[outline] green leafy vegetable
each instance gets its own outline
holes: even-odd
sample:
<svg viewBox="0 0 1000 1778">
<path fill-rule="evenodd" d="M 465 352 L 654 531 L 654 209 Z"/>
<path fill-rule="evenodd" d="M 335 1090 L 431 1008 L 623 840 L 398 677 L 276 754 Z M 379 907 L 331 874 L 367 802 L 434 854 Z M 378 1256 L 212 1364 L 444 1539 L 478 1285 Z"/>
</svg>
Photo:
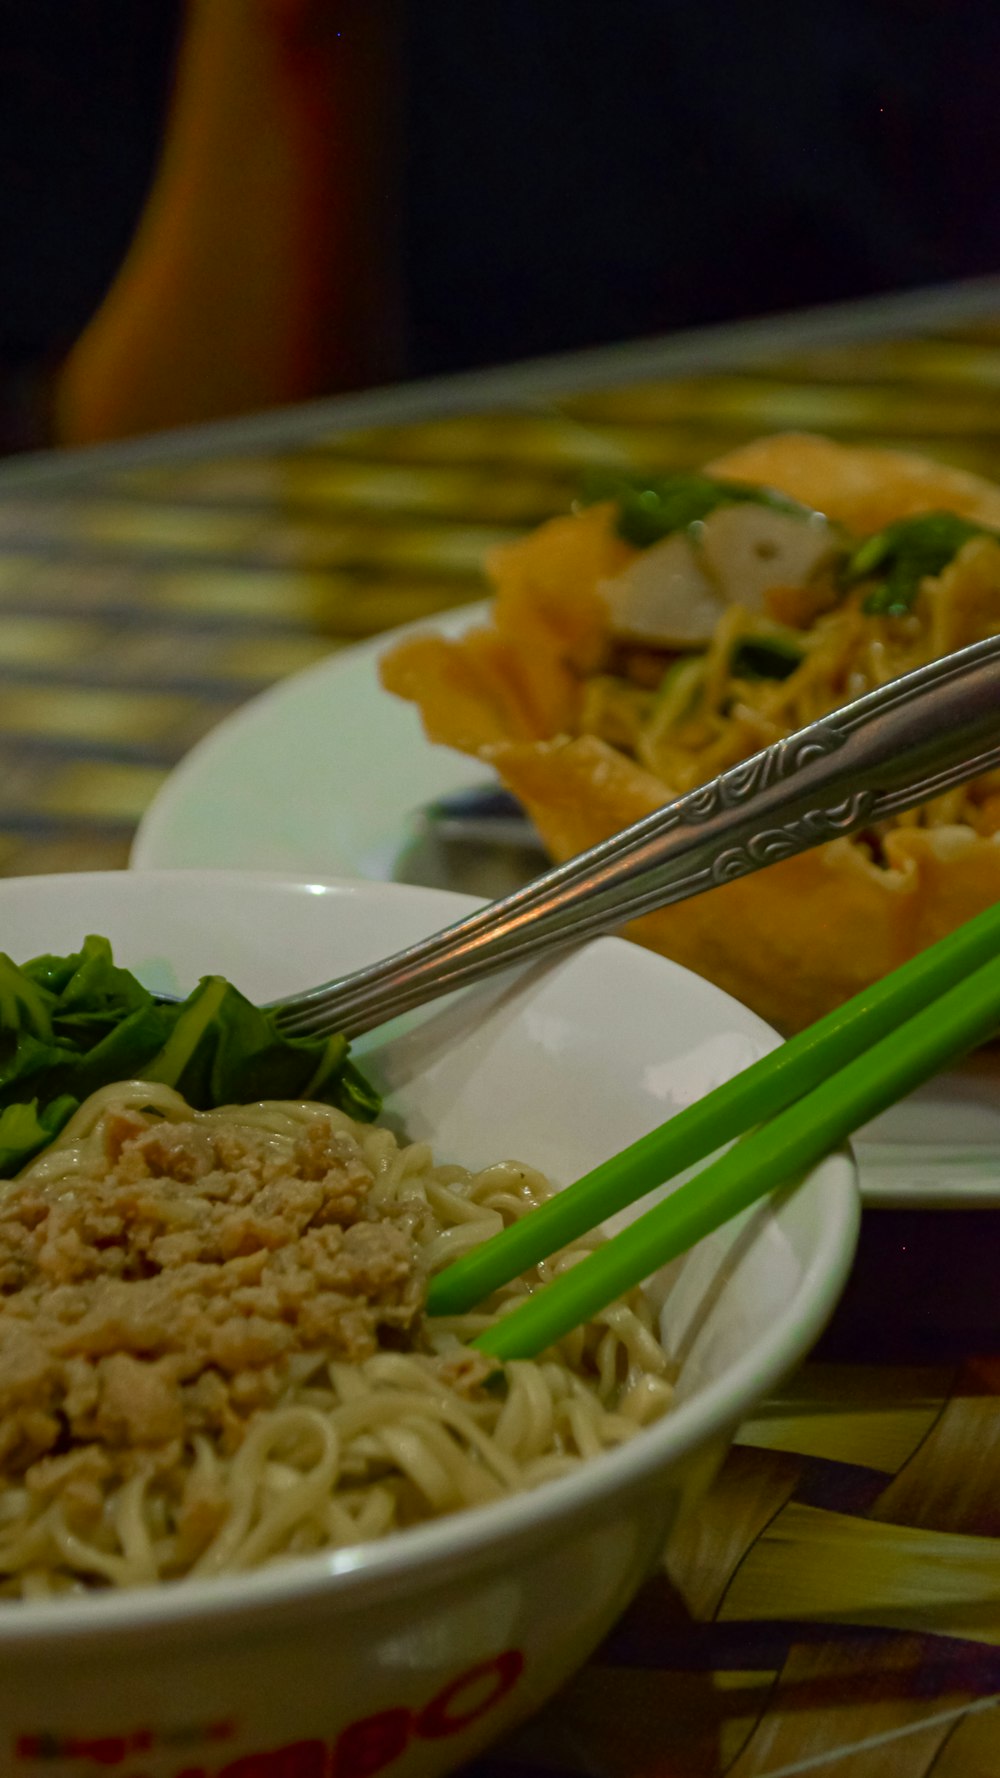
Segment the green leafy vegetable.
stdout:
<svg viewBox="0 0 1000 1778">
<path fill-rule="evenodd" d="M 609 500 L 616 502 L 618 509 L 617 529 L 621 537 L 639 548 L 648 547 L 674 532 L 680 531 L 708 517 L 717 508 L 738 503 L 752 503 L 806 519 L 811 518 L 813 510 L 771 489 L 689 473 L 660 476 L 647 476 L 614 470 L 593 470 L 585 479 L 580 497 L 584 505 Z"/>
<path fill-rule="evenodd" d="M 802 662 L 804 652 L 794 641 L 777 634 L 771 635 L 759 635 L 742 637 L 736 644 L 730 657 L 730 669 L 734 676 L 746 679 L 762 679 L 783 680 L 788 678 Z"/>
<path fill-rule="evenodd" d="M 70 1097 L 53 1099 L 40 1113 L 37 1100 L 8 1105 L 0 1115 L 0 1175 L 8 1176 L 20 1169 L 32 1156 L 54 1139 L 78 1105 L 78 1101 Z"/>
<path fill-rule="evenodd" d="M 44 956 L 19 966 L 0 952 L 0 1175 L 10 1176 L 55 1137 L 82 1100 L 99 1087 L 123 1079 L 145 1079 L 171 1085 L 198 1109 L 267 1098 L 308 1098 L 335 1105 L 357 1119 L 370 1122 L 380 1111 L 379 1096 L 349 1059 L 345 1037 L 289 1038 L 280 1033 L 273 1019 L 221 977 L 207 976 L 182 1004 L 160 1005 L 129 971 L 115 966 L 107 939 L 89 936 L 79 952 L 66 957 Z"/>
<path fill-rule="evenodd" d="M 705 671 L 705 656 L 699 653 L 693 656 L 685 654 L 670 662 L 661 678 L 655 694 L 657 705 L 675 697 L 678 691 L 685 691 L 690 686 L 696 688 L 702 683 Z"/>
<path fill-rule="evenodd" d="M 704 685 L 706 672 L 706 656 L 699 654 L 675 660 L 667 669 L 654 696 L 653 706 L 644 728 L 646 738 L 655 744 L 670 734 L 675 727 L 693 713 Z"/>
<path fill-rule="evenodd" d="M 874 577 L 877 583 L 864 601 L 864 610 L 871 615 L 898 616 L 910 612 L 923 578 L 940 574 L 971 537 L 1000 535 L 986 526 L 945 511 L 928 513 L 895 522 L 859 545 L 848 558 L 841 577 L 847 588 Z"/>
</svg>

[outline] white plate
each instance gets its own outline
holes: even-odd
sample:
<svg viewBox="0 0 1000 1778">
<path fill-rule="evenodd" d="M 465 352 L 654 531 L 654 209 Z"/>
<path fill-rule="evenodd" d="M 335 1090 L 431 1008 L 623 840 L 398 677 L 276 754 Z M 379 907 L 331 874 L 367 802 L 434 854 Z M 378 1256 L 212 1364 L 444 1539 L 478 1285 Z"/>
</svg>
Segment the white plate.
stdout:
<svg viewBox="0 0 1000 1778">
<path fill-rule="evenodd" d="M 189 754 L 159 792 L 141 824 L 131 858 L 135 868 L 220 867 L 413 879 L 419 809 L 436 796 L 491 781 L 481 765 L 447 748 L 427 743 L 414 707 L 383 692 L 377 677 L 376 660 L 405 630 L 342 652 L 275 686 L 219 726 Z M 856 1143 L 865 1202 L 870 1205 L 926 1207 L 1000 1207 L 1000 1062 L 994 1053 L 943 1076 L 866 1128 Z M 483 608 L 475 606 L 411 628 L 455 635 L 482 618 Z M 454 887 L 489 894 L 508 885 L 465 878 Z"/>
<path fill-rule="evenodd" d="M 485 767 L 448 748 L 429 745 L 414 707 L 382 691 L 377 675 L 377 656 L 404 634 L 432 629 L 441 634 L 458 634 L 484 613 L 479 605 L 408 627 L 336 654 L 277 684 L 220 724 L 190 752 L 160 790 L 142 820 L 132 852 L 133 868 L 243 868 L 394 879 L 397 858 L 415 836 L 414 812 L 435 796 L 491 780 Z"/>
</svg>

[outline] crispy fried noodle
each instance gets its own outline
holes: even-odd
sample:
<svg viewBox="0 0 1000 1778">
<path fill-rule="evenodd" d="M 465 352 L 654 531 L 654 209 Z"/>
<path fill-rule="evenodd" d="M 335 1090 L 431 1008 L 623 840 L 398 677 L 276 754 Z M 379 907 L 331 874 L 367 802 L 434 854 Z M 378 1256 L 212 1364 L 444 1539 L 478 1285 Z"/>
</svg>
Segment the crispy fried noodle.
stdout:
<svg viewBox="0 0 1000 1778">
<path fill-rule="evenodd" d="M 762 559 L 747 541 L 741 571 L 702 544 L 697 576 L 672 596 L 678 570 L 661 557 L 659 636 L 652 633 L 649 604 L 654 556 L 623 536 L 615 504 L 585 506 L 494 552 L 488 566 L 496 593 L 487 624 L 453 640 L 427 634 L 405 639 L 383 657 L 380 670 L 386 688 L 418 704 L 429 737 L 487 760 L 522 802 L 555 861 L 570 857 L 857 696 L 937 657 L 1000 632 L 1000 488 L 966 472 L 903 454 L 790 436 L 761 439 L 708 466 L 706 474 L 801 501 L 835 527 L 843 549 L 923 514 L 968 521 L 969 536 L 950 558 L 913 571 L 909 599 L 897 606 L 873 603 L 880 570 L 845 579 L 839 558 L 781 570 L 776 543 L 761 539 L 780 565 L 764 586 Z M 629 934 L 713 980 L 785 1031 L 800 1029 L 997 899 L 1000 894 L 1000 773 L 995 772 L 863 833 L 834 841 L 637 921 Z M 752 507 L 731 508 L 730 551 L 737 522 L 751 538 Z M 707 587 L 703 565 L 710 561 L 717 580 Z"/>
<path fill-rule="evenodd" d="M 428 1274 L 529 1210 L 548 1189 L 538 1172 L 510 1161 L 471 1174 L 458 1166 L 436 1166 L 426 1144 L 400 1145 L 392 1133 L 321 1105 L 283 1101 L 196 1113 L 169 1088 L 134 1081 L 103 1089 L 87 1100 L 60 1136 L 0 1196 L 0 1591 L 13 1598 L 243 1571 L 276 1557 L 335 1549 L 544 1482 L 630 1437 L 671 1401 L 668 1365 L 645 1299 L 636 1292 L 538 1362 L 511 1362 L 498 1383 L 486 1361 L 463 1345 L 549 1271 L 515 1283 L 473 1316 L 430 1322 L 421 1314 Z M 575 1262 L 582 1247 L 550 1262 L 556 1270 Z"/>
</svg>

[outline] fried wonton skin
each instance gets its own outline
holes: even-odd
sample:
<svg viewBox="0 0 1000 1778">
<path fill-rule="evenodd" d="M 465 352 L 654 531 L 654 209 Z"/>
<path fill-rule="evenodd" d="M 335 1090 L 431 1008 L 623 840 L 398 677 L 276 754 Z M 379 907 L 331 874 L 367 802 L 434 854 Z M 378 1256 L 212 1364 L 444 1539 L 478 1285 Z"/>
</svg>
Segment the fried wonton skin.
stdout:
<svg viewBox="0 0 1000 1778">
<path fill-rule="evenodd" d="M 860 596 L 800 619 L 809 649 L 808 666 L 778 687 L 733 687 L 708 721 L 676 725 L 666 744 L 651 732 L 641 690 L 627 684 L 620 698 L 637 712 L 633 737 L 601 689 L 625 683 L 604 678 L 609 649 L 607 606 L 597 589 L 637 553 L 615 531 L 615 507 L 604 503 L 557 519 L 493 554 L 487 566 L 496 593 L 489 624 L 453 642 L 427 635 L 396 646 L 382 661 L 383 684 L 418 704 L 428 736 L 487 760 L 528 811 L 553 859 L 560 862 L 619 830 L 773 739 L 889 676 L 1000 629 L 1000 542 L 974 538 L 939 576 L 923 583 L 912 616 L 894 621 L 866 617 Z M 870 834 L 838 840 L 636 921 L 628 934 L 717 983 L 786 1033 L 799 1029 L 1000 897 L 1000 773 L 991 778 Z M 1000 530 L 1000 488 L 964 472 L 908 454 L 842 446 L 820 438 L 786 435 L 753 442 L 708 466 L 709 475 L 767 486 L 822 511 L 857 539 L 917 513 L 947 510 Z M 795 612 L 799 589 L 789 588 L 780 610 Z"/>
<path fill-rule="evenodd" d="M 898 828 L 885 838 L 885 863 L 875 863 L 863 847 L 843 838 L 639 919 L 627 929 L 630 936 L 715 982 L 785 1033 L 798 1030 L 1000 897 L 1000 846 L 962 826 L 932 829 Z M 590 736 L 542 743 L 501 743 L 485 753 L 533 819 L 552 857 L 561 862 L 652 812 L 664 802 L 661 783 L 601 741 Z"/>
<path fill-rule="evenodd" d="M 772 487 L 829 515 L 860 536 L 874 533 L 893 521 L 924 512 L 946 510 L 991 525 L 1000 525 L 1000 488 L 977 475 L 910 453 L 860 446 L 843 446 L 824 438 L 807 434 L 780 434 L 753 441 L 712 462 L 706 472 L 721 478 Z"/>
<path fill-rule="evenodd" d="M 601 581 L 619 571 L 635 552 L 615 534 L 613 507 L 604 504 L 552 520 L 519 541 L 491 552 L 486 565 L 497 592 L 488 627 L 474 629 L 456 643 L 430 634 L 417 636 L 385 654 L 380 665 L 384 687 L 419 704 L 428 738 L 473 754 L 502 739 L 541 739 L 572 729 L 579 711 L 582 684 L 599 666 L 606 640 L 606 611 L 596 589 Z"/>
</svg>

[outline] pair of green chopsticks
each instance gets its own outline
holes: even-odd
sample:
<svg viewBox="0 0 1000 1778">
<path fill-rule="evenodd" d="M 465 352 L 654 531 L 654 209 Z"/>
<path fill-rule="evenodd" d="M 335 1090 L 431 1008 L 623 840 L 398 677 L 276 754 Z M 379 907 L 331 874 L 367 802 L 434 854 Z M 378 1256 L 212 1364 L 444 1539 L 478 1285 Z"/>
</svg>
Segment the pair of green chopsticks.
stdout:
<svg viewBox="0 0 1000 1778">
<path fill-rule="evenodd" d="M 999 903 L 666 1122 L 440 1273 L 430 1285 L 427 1308 L 431 1315 L 463 1314 L 497 1288 L 735 1138 L 744 1139 L 585 1259 L 541 1288 L 472 1343 L 498 1359 L 532 1358 L 771 1190 L 789 1182 L 874 1116 L 1000 1029 L 1000 907 Z"/>
</svg>

